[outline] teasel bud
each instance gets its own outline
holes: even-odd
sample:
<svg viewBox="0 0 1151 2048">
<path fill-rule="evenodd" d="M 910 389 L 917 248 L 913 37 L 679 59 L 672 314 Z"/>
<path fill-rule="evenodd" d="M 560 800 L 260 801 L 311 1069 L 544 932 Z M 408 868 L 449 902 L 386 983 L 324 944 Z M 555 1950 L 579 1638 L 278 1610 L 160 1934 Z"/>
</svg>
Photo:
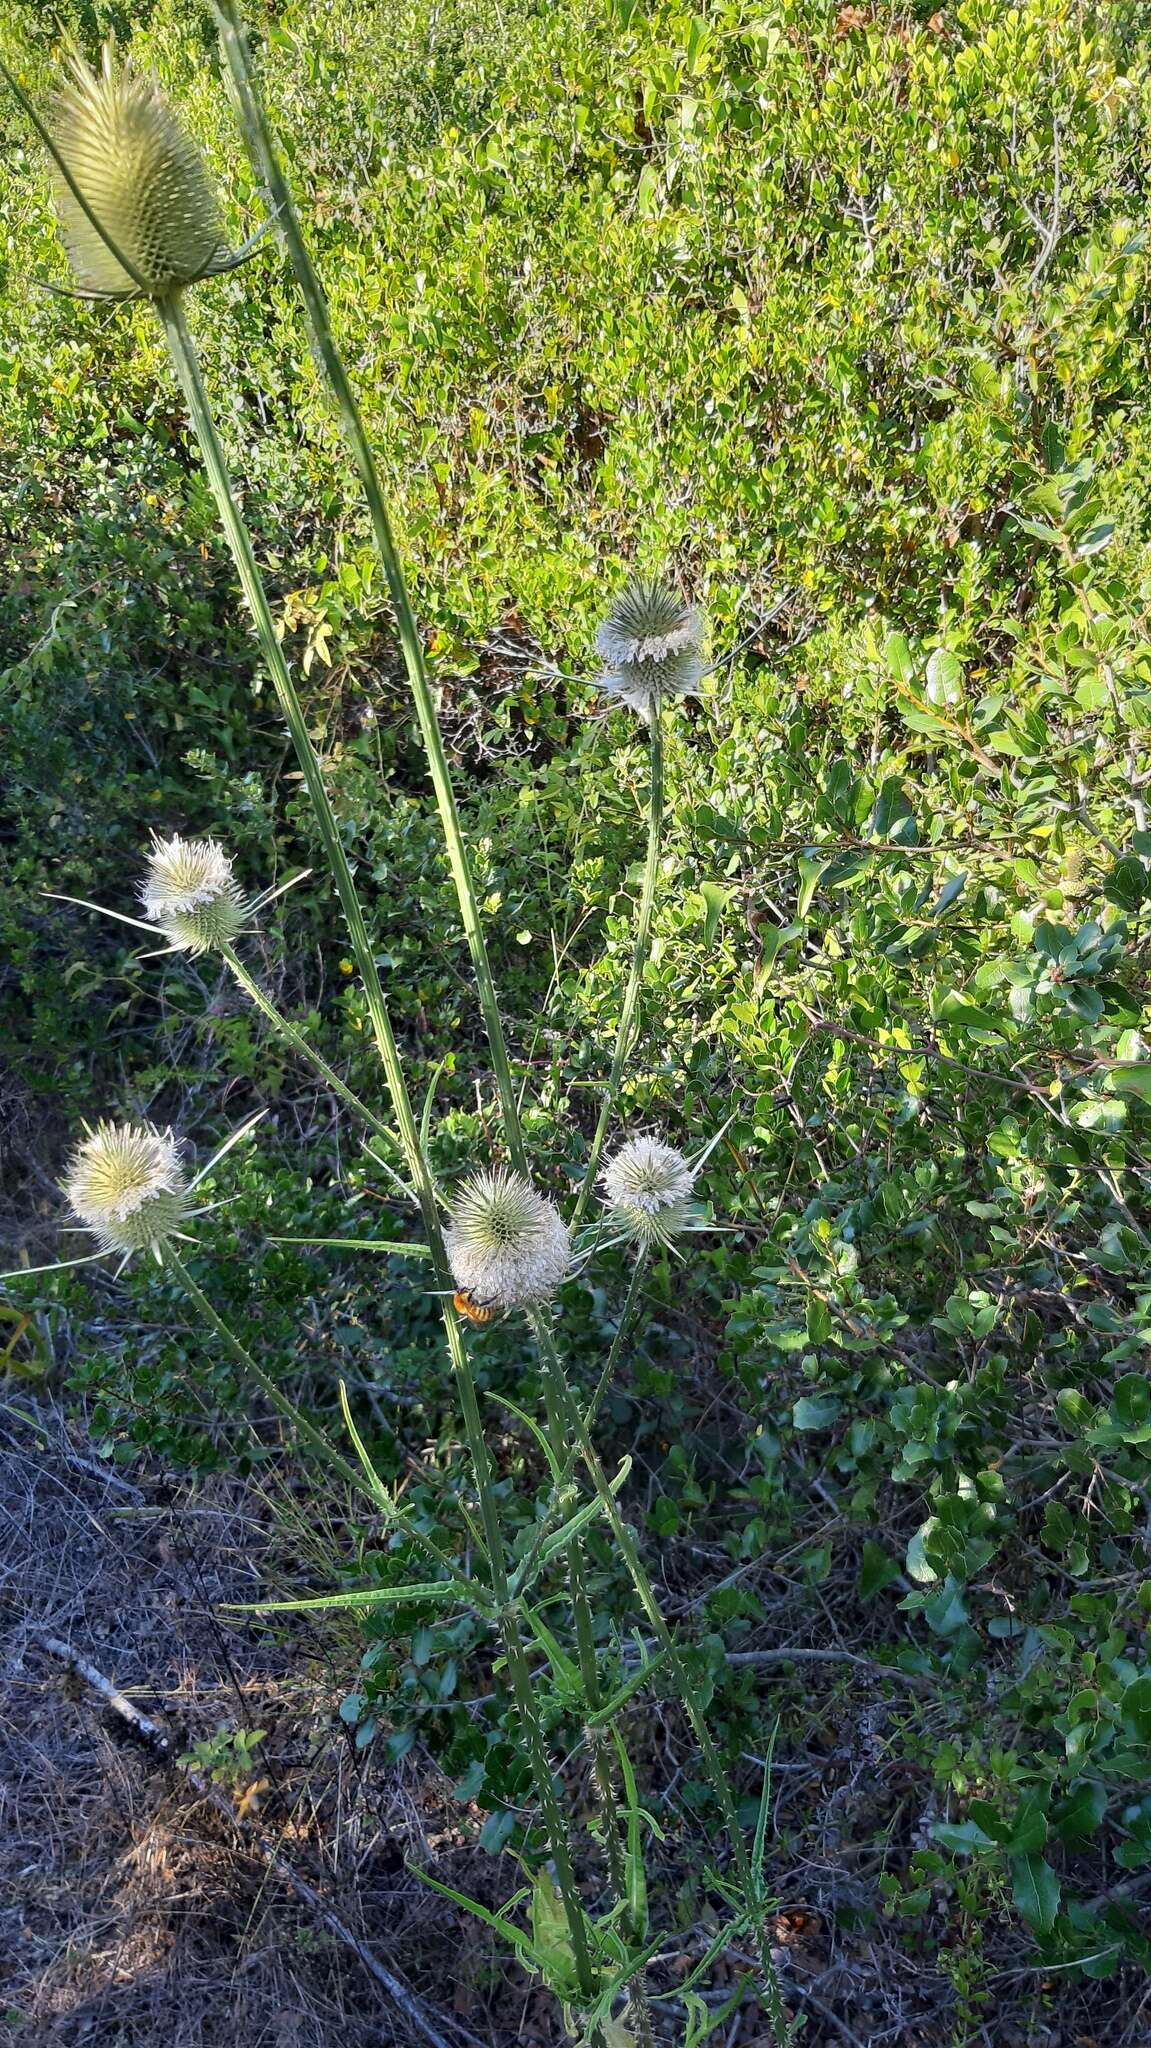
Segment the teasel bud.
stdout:
<svg viewBox="0 0 1151 2048">
<path fill-rule="evenodd" d="M 155 836 L 141 895 L 146 917 L 157 925 L 174 949 L 196 955 L 233 943 L 253 909 L 235 882 L 231 859 L 217 841 Z"/>
<path fill-rule="evenodd" d="M 512 1309 L 550 1298 L 565 1278 L 571 1262 L 571 1235 L 554 1205 L 522 1175 L 505 1167 L 475 1173 L 462 1186 L 444 1236 L 453 1278 L 477 1307 Z"/>
<path fill-rule="evenodd" d="M 1087 863 L 1084 850 L 1081 845 L 1071 844 L 1064 849 L 1063 870 L 1060 883 L 1061 893 L 1067 900 L 1072 901 L 1089 893 L 1089 880 L 1087 874 Z"/>
<path fill-rule="evenodd" d="M 599 688 L 649 718 L 663 702 L 696 692 L 704 672 L 702 622 L 696 609 L 685 604 L 662 579 L 635 577 L 629 582 L 598 631 L 595 645 L 606 666 L 599 679 Z"/>
<path fill-rule="evenodd" d="M 692 1199 L 697 1170 L 679 1151 L 655 1137 L 642 1135 L 626 1141 L 606 1165 L 600 1177 L 608 1224 L 621 1237 L 631 1240 L 644 1250 L 670 1244 L 674 1238 L 699 1225 L 700 1212 Z"/>
<path fill-rule="evenodd" d="M 190 1191 L 180 1158 L 180 1147 L 173 1133 L 150 1126 L 102 1122 L 78 1145 L 63 1188 L 74 1214 L 96 1237 L 103 1250 L 127 1254 L 151 1249 L 159 1259 L 162 1243 L 178 1231 L 187 1214 Z"/>
<path fill-rule="evenodd" d="M 77 56 L 70 62 L 70 77 L 58 98 L 46 135 L 54 157 L 57 206 L 67 251 L 84 295 L 100 298 L 167 297 L 200 279 L 234 267 L 238 258 L 227 250 L 206 165 L 154 81 L 137 73 L 128 61 L 119 66 L 106 45 L 99 73 Z"/>
</svg>

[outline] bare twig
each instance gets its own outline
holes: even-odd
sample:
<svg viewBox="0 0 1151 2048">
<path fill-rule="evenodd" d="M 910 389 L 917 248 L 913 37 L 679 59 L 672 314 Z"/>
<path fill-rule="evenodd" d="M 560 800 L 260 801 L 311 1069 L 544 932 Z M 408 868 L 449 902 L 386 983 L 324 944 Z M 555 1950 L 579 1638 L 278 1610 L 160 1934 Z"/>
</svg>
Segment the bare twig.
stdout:
<svg viewBox="0 0 1151 2048">
<path fill-rule="evenodd" d="M 1052 130 L 1053 184 L 1050 216 L 1043 230 L 1041 242 L 1028 281 L 1030 292 L 1035 293 L 1043 274 L 1054 255 L 1058 245 L 1062 229 L 1061 147 L 1058 119 L 1053 117 Z M 1032 223 L 1038 227 L 1040 222 L 1030 208 L 1025 208 Z"/>
<path fill-rule="evenodd" d="M 781 1665 L 792 1662 L 820 1662 L 844 1664 L 860 1668 L 877 1677 L 889 1678 L 925 1694 L 938 1692 L 937 1682 L 925 1674 L 916 1673 L 858 1654 L 843 1650 L 796 1647 L 779 1647 L 762 1650 L 727 1652 L 724 1665 L 740 1667 Z"/>
<path fill-rule="evenodd" d="M 322 1895 L 286 1861 L 273 1842 L 236 1809 L 235 1803 L 198 1771 L 192 1767 L 181 1773 L 199 1795 L 254 1849 L 267 1866 L 358 1960 L 363 1968 L 389 1996 L 432 2048 L 450 2048 L 450 2044 L 432 2023 L 420 2001 L 370 1951 Z M 172 1763 L 172 1741 L 156 1721 L 144 1713 L 86 1658 L 55 1636 L 33 1627 L 28 1635 L 43 1651 L 65 1664 L 154 1750 Z M 482 2046 L 454 2021 L 454 2030 L 474 2048 Z"/>
</svg>

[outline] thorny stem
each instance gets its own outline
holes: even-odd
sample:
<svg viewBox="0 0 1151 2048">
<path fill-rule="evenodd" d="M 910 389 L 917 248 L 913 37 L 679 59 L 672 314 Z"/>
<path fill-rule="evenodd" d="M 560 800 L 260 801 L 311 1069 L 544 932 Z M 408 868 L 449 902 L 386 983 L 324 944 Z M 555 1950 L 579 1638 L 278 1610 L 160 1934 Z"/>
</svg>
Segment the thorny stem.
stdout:
<svg viewBox="0 0 1151 2048">
<path fill-rule="evenodd" d="M 586 1428 L 590 1431 L 616 1367 L 626 1337 L 629 1333 L 639 1295 L 647 1256 L 641 1251 L 636 1258 L 627 1294 L 608 1356 L 584 1418 Z M 558 1479 L 553 1484 L 550 1498 L 530 1549 L 516 1569 L 515 1586 L 517 1590 L 530 1584 L 535 1565 L 580 1458 L 580 1453 L 578 1447 L 567 1450 Z"/>
<path fill-rule="evenodd" d="M 377 1509 L 379 1504 L 365 1477 L 338 1452 L 322 1430 L 311 1422 L 263 1370 L 221 1317 L 193 1278 L 182 1258 L 169 1243 L 165 1248 L 165 1263 L 177 1276 L 184 1290 L 244 1375 L 255 1383 L 278 1413 L 338 1474 L 345 1483 L 358 1492 L 367 1494 Z"/>
<path fill-rule="evenodd" d="M 366 498 L 374 539 L 388 586 L 440 816 L 471 958 L 500 1101 L 505 1139 L 515 1168 L 528 1174 L 518 1106 L 482 924 L 476 887 L 442 740 L 428 668 L 373 455 L 356 398 L 331 330 L 327 301 L 304 238 L 253 77 L 242 19 L 236 0 L 212 0 L 221 43 L 234 87 L 240 121 L 250 158 L 262 184 L 300 290 L 316 349 L 341 413 L 347 440 Z"/>
<path fill-rule="evenodd" d="M 244 966 L 230 945 L 224 942 L 218 949 L 237 982 L 255 1006 L 293 1050 L 315 1069 L 339 1098 L 378 1135 L 390 1141 L 392 1134 L 388 1127 L 348 1086 L 304 1035 L 278 1010 Z"/>
<path fill-rule="evenodd" d="M 644 970 L 648 961 L 651 922 L 658 872 L 664 801 L 664 744 L 661 709 L 658 700 L 652 709 L 650 732 L 650 781 L 647 852 L 629 976 L 622 1005 L 613 1058 L 572 1223 L 574 1229 L 583 1216 L 593 1188 L 610 1118 L 617 1098 L 624 1066 L 632 1045 L 634 1022 Z"/>
<path fill-rule="evenodd" d="M 578 1664 L 589 1712 L 595 1714 L 601 1703 L 592 1611 L 585 1578 L 583 1546 L 577 1533 L 564 1547 L 564 1551 L 576 1638 Z M 550 1341 L 545 1350 L 538 1333 L 548 1314 L 547 1308 L 529 1308 L 528 1315 L 545 1367 L 544 1382 L 545 1404 L 549 1438 L 557 1461 L 569 1439 L 564 1426 L 563 1369 L 554 1345 Z M 592 1744 L 595 1786 L 603 1824 L 609 1872 L 616 1897 L 624 1896 L 621 1881 L 624 1875 L 619 1836 L 619 1822 L 610 1767 L 601 1767 L 601 1748 L 598 1742 Z"/>
<path fill-rule="evenodd" d="M 387 1081 L 404 1156 L 415 1188 L 441 1295 L 451 1295 L 451 1279 L 431 1174 L 423 1152 L 374 957 L 348 861 L 301 705 L 276 636 L 267 597 L 235 495 L 179 294 L 156 302 L 266 665 L 291 736 L 339 894 Z M 577 1893 L 565 1826 L 558 1806 L 526 1660 L 509 1600 L 503 1537 L 474 1381 L 458 1324 L 445 1297 L 443 1315 L 481 1507 L 495 1599 L 502 1618 L 503 1643 L 517 1708 L 523 1720 L 539 1799 L 564 1906 L 581 1992 L 591 1996 L 592 1976 L 582 1907 Z"/>
</svg>

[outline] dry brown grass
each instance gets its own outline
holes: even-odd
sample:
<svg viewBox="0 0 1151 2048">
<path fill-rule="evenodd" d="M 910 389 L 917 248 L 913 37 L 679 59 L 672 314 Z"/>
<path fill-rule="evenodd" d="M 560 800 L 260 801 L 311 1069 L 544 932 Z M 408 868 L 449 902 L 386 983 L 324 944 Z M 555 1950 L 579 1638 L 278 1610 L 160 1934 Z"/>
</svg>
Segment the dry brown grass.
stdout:
<svg viewBox="0 0 1151 2048">
<path fill-rule="evenodd" d="M 401 1770 L 386 1783 L 333 1733 L 334 1686 L 320 1656 L 300 1666 L 300 1638 L 284 1653 L 265 1634 L 221 1624 L 220 1604 L 253 1596 L 270 1520 L 263 1495 L 232 1480 L 190 1487 L 139 1486 L 103 1469 L 52 1408 L 22 1395 L 0 1413 L 3 1620 L 0 1730 L 0 2040 L 212 2048 L 218 2043 L 350 2048 L 417 2038 L 352 1954 L 335 1941 L 222 1818 L 30 1636 L 37 1627 L 65 1639 L 173 1732 L 176 1752 L 226 1726 L 267 1728 L 256 1807 L 261 1827 L 395 1973 L 431 1971 L 431 1998 L 444 1999 L 446 1942 L 459 1950 L 440 1903 L 405 1872 L 401 1853 L 429 1825 L 423 1793 Z"/>
<path fill-rule="evenodd" d="M 224 1817 L 34 1641 L 36 1629 L 61 1637 L 171 1730 L 176 1752 L 226 1726 L 267 1729 L 252 1809 L 260 1829 L 392 1972 L 416 1992 L 453 2048 L 549 2048 L 561 2038 L 553 2005 L 477 1926 L 409 1875 L 404 1857 L 497 1904 L 513 1881 L 505 1862 L 477 1855 L 465 1820 L 431 1762 L 414 1753 L 398 1766 L 354 1752 L 334 1710 L 351 1683 L 358 1646 L 345 1630 L 316 1635 L 297 1618 L 281 1640 L 264 1627 L 222 1618 L 222 1608 L 290 1575 L 317 1534 L 314 1506 L 235 1477 L 190 1483 L 108 1470 L 56 1407 L 20 1388 L 0 1403 L 0 2041 L 171 2048 L 364 2048 L 416 2042 L 412 2024 Z M 786 1908 L 773 1929 L 790 2005 L 805 2016 L 804 2048 L 1137 2048 L 1151 2036 L 1151 2009 L 1142 1980 L 1075 1986 L 1040 1978 L 1008 1916 L 986 1930 L 995 2003 L 964 2019 L 932 1928 L 914 1945 L 899 1927 L 858 1920 L 875 1902 L 875 1852 L 860 1856 L 860 1842 L 912 1843 L 923 1821 L 925 1788 L 906 1761 L 901 1726 L 932 1711 L 915 1693 L 880 1696 L 861 1666 L 812 1665 L 779 1685 L 786 1732 L 776 1764 L 773 1879 Z M 686 1875 L 675 1820 L 692 1750 L 673 1710 L 652 1700 L 633 1709 L 628 1738 L 672 1834 L 662 1851 L 652 1844 L 651 1892 L 661 1923 L 671 1924 Z M 712 1928 L 700 1923 L 669 1939 L 652 1988 L 672 1990 L 706 1947 Z M 749 1998 L 712 2039 L 717 2048 L 757 2048 L 763 2025 Z M 683 2012 L 673 2001 L 656 2007 L 660 2048 L 680 2048 Z M 719 2003 L 740 1979 L 742 1958 L 733 1951 L 715 1966 L 708 1992 Z M 673 1571 L 668 1604 L 691 1609 Z M 782 1632 L 797 1640 L 798 1613 Z"/>
</svg>

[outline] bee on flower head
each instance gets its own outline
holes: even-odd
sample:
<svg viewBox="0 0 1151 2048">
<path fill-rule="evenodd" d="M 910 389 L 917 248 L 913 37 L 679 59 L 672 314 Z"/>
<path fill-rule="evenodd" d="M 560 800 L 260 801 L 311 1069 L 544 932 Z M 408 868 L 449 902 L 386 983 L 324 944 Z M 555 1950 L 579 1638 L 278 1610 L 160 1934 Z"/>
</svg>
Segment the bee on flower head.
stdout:
<svg viewBox="0 0 1151 2048">
<path fill-rule="evenodd" d="M 452 1295 L 453 1307 L 459 1315 L 475 1325 L 485 1325 L 493 1319 L 497 1310 L 497 1304 L 493 1296 L 477 1298 L 469 1289 L 461 1288 Z"/>
</svg>

